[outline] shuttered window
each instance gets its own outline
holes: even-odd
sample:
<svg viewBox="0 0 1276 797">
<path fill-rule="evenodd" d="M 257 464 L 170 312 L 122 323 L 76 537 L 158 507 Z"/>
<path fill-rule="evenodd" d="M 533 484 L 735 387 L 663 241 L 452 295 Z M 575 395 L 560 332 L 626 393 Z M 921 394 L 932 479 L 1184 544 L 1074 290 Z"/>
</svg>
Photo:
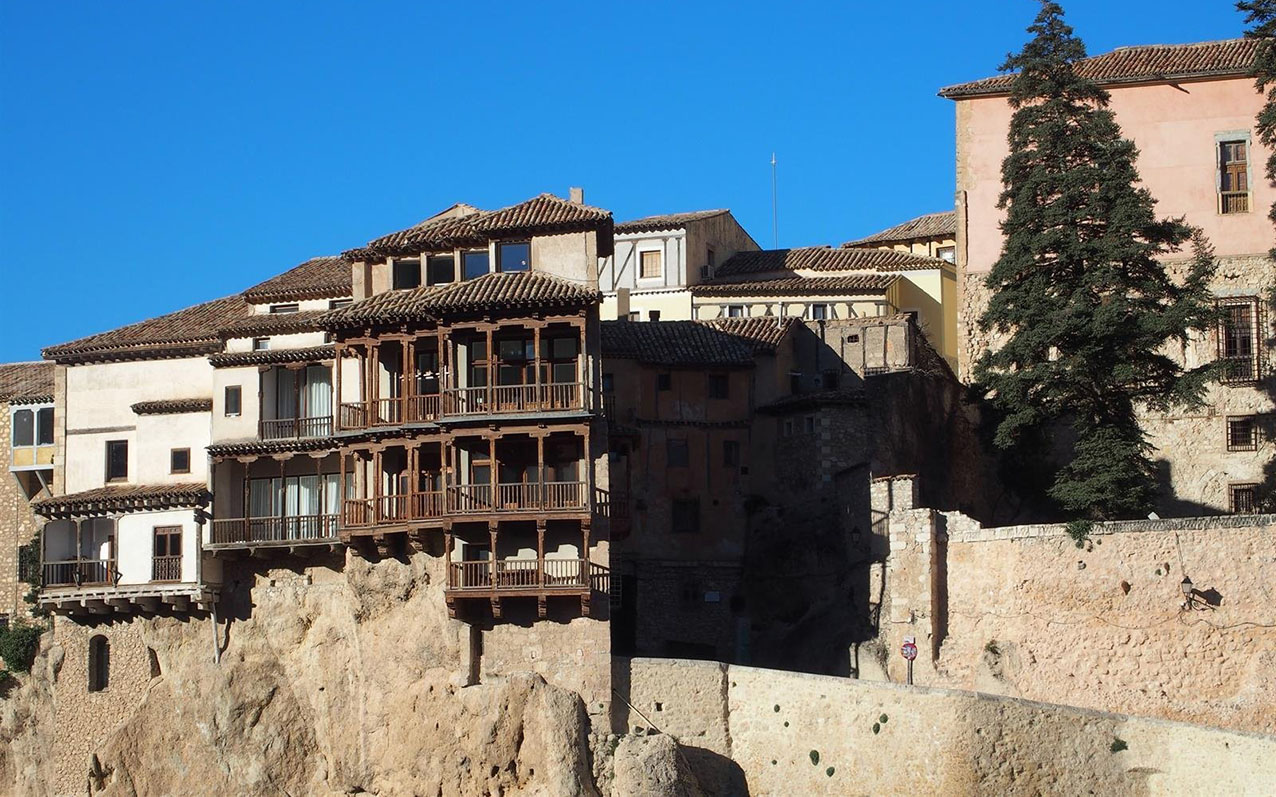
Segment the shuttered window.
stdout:
<svg viewBox="0 0 1276 797">
<path fill-rule="evenodd" d="M 646 251 L 640 252 L 640 276 L 643 278 L 659 278 L 662 274 L 662 253 L 657 250 Z"/>
<path fill-rule="evenodd" d="M 1224 214 L 1249 212 L 1248 142 L 1244 140 L 1219 141 L 1219 178 L 1220 212 Z"/>
</svg>

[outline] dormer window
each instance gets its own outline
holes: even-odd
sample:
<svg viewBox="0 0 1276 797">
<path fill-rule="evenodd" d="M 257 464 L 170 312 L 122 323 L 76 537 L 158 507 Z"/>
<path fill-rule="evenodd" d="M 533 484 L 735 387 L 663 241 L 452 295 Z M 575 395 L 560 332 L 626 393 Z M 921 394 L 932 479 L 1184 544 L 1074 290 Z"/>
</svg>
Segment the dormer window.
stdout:
<svg viewBox="0 0 1276 797">
<path fill-rule="evenodd" d="M 269 349 L 269 337 L 258 337 L 252 339 L 252 347 L 253 351 L 265 351 Z"/>
<path fill-rule="evenodd" d="M 269 311 L 272 314 L 289 314 L 299 312 L 299 303 L 288 303 L 286 304 L 276 304 L 270 306 Z"/>
<path fill-rule="evenodd" d="M 444 256 L 432 256 L 427 259 L 427 285 L 447 284 L 455 281 L 455 264 L 454 257 L 450 255 Z"/>
<path fill-rule="evenodd" d="M 421 286 L 421 268 L 419 259 L 394 259 L 392 273 L 392 289 L 397 290 L 402 290 L 415 288 Z"/>
<path fill-rule="evenodd" d="M 529 271 L 531 258 L 529 241 L 520 241 L 518 242 L 502 242 L 497 244 L 497 264 L 499 272 L 524 272 Z"/>
<path fill-rule="evenodd" d="M 463 278 L 467 280 L 479 277 L 490 272 L 490 259 L 488 250 L 462 252 Z"/>
</svg>

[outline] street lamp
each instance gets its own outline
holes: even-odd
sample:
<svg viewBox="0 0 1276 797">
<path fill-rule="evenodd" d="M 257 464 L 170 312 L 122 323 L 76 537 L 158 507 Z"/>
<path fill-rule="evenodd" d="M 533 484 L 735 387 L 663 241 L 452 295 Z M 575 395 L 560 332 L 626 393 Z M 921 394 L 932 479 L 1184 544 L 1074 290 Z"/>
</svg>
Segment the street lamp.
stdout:
<svg viewBox="0 0 1276 797">
<path fill-rule="evenodd" d="M 1192 605 L 1194 593 L 1194 585 L 1190 578 L 1186 574 L 1180 585 L 1181 590 L 1185 599 L 1185 609 Z"/>
</svg>

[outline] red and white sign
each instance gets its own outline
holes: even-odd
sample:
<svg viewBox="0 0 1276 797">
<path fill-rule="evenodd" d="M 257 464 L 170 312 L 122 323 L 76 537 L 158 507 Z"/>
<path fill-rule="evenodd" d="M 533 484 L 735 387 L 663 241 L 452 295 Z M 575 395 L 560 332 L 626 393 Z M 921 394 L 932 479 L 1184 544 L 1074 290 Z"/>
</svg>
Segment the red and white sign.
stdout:
<svg viewBox="0 0 1276 797">
<path fill-rule="evenodd" d="M 910 662 L 916 659 L 918 651 L 917 647 L 913 640 L 911 639 L 906 639 L 901 648 L 901 652 L 904 658 Z"/>
</svg>

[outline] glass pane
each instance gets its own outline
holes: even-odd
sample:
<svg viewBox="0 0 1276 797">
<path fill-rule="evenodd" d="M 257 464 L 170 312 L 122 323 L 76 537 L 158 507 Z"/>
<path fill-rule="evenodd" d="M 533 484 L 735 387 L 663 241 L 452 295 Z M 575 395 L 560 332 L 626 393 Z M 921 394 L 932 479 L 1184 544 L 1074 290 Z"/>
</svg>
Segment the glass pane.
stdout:
<svg viewBox="0 0 1276 797">
<path fill-rule="evenodd" d="M 395 261 L 393 268 L 393 289 L 398 290 L 418 287 L 421 283 L 420 260 L 409 260 Z"/>
<path fill-rule="evenodd" d="M 491 472 L 490 465 L 483 465 L 474 465 L 472 469 L 473 484 L 490 484 Z"/>
<path fill-rule="evenodd" d="M 52 445 L 54 442 L 54 409 L 50 407 L 38 409 L 37 421 L 37 445 Z"/>
<path fill-rule="evenodd" d="M 571 338 L 556 338 L 551 341 L 551 357 L 554 359 L 568 359 L 575 358 L 578 353 L 577 339 L 573 337 Z"/>
<path fill-rule="evenodd" d="M 127 441 L 113 441 L 107 443 L 107 479 L 127 478 Z"/>
<path fill-rule="evenodd" d="M 490 272 L 490 259 L 487 251 L 474 251 L 462 253 L 463 263 L 464 279 L 473 279 Z"/>
<path fill-rule="evenodd" d="M 501 272 L 519 272 L 528 271 L 530 267 L 530 242 L 510 242 L 498 244 L 497 250 L 498 256 L 498 266 Z"/>
<path fill-rule="evenodd" d="M 570 383 L 576 381 L 576 367 L 574 362 L 568 363 L 555 363 L 552 368 L 551 377 L 552 383 Z M 610 393 L 610 390 L 605 383 L 604 390 Z"/>
<path fill-rule="evenodd" d="M 517 361 L 527 359 L 526 354 L 526 342 L 520 339 L 506 339 L 499 341 L 499 355 L 502 360 L 512 360 Z"/>
<path fill-rule="evenodd" d="M 13 418 L 13 429 L 12 438 L 14 446 L 30 446 L 34 444 L 34 424 L 35 418 L 32 410 L 24 409 L 15 412 Z"/>
<path fill-rule="evenodd" d="M 450 283 L 455 281 L 454 257 L 449 256 L 428 257 L 428 284 L 433 285 Z"/>
<path fill-rule="evenodd" d="M 469 343 L 469 356 L 471 361 L 485 360 L 486 356 L 486 342 L 482 339 Z"/>
</svg>

